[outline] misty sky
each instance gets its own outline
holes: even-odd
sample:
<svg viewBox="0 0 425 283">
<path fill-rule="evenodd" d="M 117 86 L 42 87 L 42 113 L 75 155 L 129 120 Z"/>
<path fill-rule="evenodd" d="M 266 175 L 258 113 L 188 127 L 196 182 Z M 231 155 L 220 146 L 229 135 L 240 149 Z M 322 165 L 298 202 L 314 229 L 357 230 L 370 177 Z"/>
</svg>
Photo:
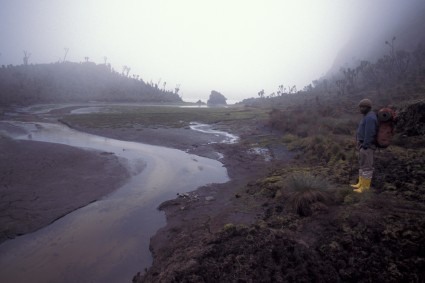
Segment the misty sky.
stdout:
<svg viewBox="0 0 425 283">
<path fill-rule="evenodd" d="M 425 2 L 421 0 L 263 0 L 119 0 L 0 0 L 0 65 L 13 64 L 22 64 L 23 49 L 32 54 L 28 63 L 52 63 L 63 59 L 65 53 L 64 48 L 70 48 L 66 60 L 74 62 L 83 62 L 85 57 L 98 64 L 103 63 L 105 55 L 114 69 L 120 72 L 125 64 L 131 68 L 130 74 L 138 74 L 146 81 L 156 82 L 160 79 L 167 82 L 166 88 L 173 89 L 179 83 L 183 99 L 207 99 L 212 89 L 222 92 L 228 99 L 237 100 L 255 96 L 263 88 L 267 94 L 276 91 L 279 85 L 296 85 L 299 90 L 326 73 L 332 65 L 339 51 L 355 36 L 376 32 L 395 25 L 408 11 Z M 368 37 L 381 41 L 385 39 L 374 36 Z"/>
</svg>

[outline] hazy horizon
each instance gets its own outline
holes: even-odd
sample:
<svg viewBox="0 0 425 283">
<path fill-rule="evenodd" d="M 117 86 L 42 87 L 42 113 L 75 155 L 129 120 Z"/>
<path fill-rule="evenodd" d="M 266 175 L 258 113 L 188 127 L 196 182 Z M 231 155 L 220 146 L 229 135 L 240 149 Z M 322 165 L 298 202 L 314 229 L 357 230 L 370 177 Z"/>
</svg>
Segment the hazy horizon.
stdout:
<svg viewBox="0 0 425 283">
<path fill-rule="evenodd" d="M 85 57 L 89 57 L 89 61 L 102 64 L 105 57 L 116 71 L 121 72 L 124 65 L 131 67 L 130 75 L 137 74 L 145 81 L 166 83 L 166 89 L 173 89 L 180 83 L 180 94 L 184 100 L 202 99 L 207 100 L 211 90 L 219 91 L 231 101 L 257 96 L 258 91 L 264 89 L 266 95 L 277 91 L 279 85 L 289 86 L 296 85 L 299 90 L 325 74 L 332 66 L 339 52 L 352 40 L 360 35 L 371 40 L 383 41 L 377 34 L 396 26 L 417 6 L 424 6 L 420 0 L 354 0 L 340 1 L 332 0 L 310 1 L 239 1 L 199 1 L 191 0 L 171 1 L 141 1 L 131 0 L 123 1 L 77 0 L 73 1 L 55 0 L 0 0 L 0 65 L 18 65 L 23 63 L 24 50 L 30 53 L 29 64 L 58 62 L 64 59 L 65 48 L 69 49 L 66 61 L 83 62 Z"/>
</svg>

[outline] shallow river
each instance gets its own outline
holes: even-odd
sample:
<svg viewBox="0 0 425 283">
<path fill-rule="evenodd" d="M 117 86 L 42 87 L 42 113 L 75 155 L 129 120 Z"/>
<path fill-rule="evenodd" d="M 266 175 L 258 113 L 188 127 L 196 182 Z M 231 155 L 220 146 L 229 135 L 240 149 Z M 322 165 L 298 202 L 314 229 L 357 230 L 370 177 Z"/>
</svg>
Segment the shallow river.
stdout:
<svg viewBox="0 0 425 283">
<path fill-rule="evenodd" d="M 149 240 L 159 228 L 165 225 L 165 216 L 156 209 L 161 202 L 175 197 L 177 192 L 186 192 L 210 183 L 222 183 L 229 180 L 226 169 L 217 161 L 189 154 L 179 150 L 131 142 L 121 141 L 79 132 L 58 124 L 10 122 L 25 130 L 26 134 L 14 135 L 14 138 L 64 144 L 77 147 L 114 153 L 126 163 L 133 174 L 126 184 L 111 194 L 56 221 L 50 225 L 33 233 L 18 237 L 0 244 L 0 282 L 131 282 L 132 276 L 150 265 L 152 260 L 149 250 Z"/>
</svg>

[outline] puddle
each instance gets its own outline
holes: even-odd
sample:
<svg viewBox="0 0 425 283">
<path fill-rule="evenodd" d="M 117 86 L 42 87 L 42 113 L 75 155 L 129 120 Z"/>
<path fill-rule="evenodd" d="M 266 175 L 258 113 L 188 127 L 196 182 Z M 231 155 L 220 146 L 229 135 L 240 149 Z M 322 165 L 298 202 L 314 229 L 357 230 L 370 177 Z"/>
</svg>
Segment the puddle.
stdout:
<svg viewBox="0 0 425 283">
<path fill-rule="evenodd" d="M 149 240 L 159 228 L 165 225 L 165 216 L 155 208 L 162 202 L 175 197 L 178 192 L 187 192 L 209 183 L 223 183 L 229 180 L 226 170 L 220 162 L 186 153 L 179 150 L 131 142 L 121 141 L 83 133 L 70 129 L 63 125 L 44 123 L 7 122 L 20 130 L 9 133 L 14 139 L 32 140 L 63 144 L 93 150 L 112 152 L 126 161 L 135 174 L 125 185 L 106 197 L 71 213 L 48 226 L 35 232 L 9 240 L 0 245 L 0 282 L 131 282 L 132 276 L 150 266 L 152 260 L 149 248 Z"/>
<path fill-rule="evenodd" d="M 266 148 L 256 147 L 249 149 L 248 153 L 253 154 L 259 155 L 263 157 L 265 161 L 272 161 L 273 159 L 273 158 L 270 151 Z"/>
</svg>

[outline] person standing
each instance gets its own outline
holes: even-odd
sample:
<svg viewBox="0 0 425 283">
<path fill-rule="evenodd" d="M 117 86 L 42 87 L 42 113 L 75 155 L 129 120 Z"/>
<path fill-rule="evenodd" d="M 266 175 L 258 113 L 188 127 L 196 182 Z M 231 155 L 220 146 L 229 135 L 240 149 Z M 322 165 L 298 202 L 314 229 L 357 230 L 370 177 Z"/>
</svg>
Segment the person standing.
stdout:
<svg viewBox="0 0 425 283">
<path fill-rule="evenodd" d="M 375 141 L 378 128 L 378 120 L 376 115 L 374 111 L 372 111 L 372 102 L 368 99 L 364 99 L 360 101 L 359 106 L 360 113 L 363 114 L 363 118 L 360 122 L 358 127 L 356 136 L 357 144 L 357 148 L 359 151 L 359 180 L 357 184 L 350 186 L 354 188 L 354 192 L 362 193 L 370 189 L 370 186 L 373 175 L 374 167 L 374 152 L 376 149 L 376 143 Z"/>
</svg>

